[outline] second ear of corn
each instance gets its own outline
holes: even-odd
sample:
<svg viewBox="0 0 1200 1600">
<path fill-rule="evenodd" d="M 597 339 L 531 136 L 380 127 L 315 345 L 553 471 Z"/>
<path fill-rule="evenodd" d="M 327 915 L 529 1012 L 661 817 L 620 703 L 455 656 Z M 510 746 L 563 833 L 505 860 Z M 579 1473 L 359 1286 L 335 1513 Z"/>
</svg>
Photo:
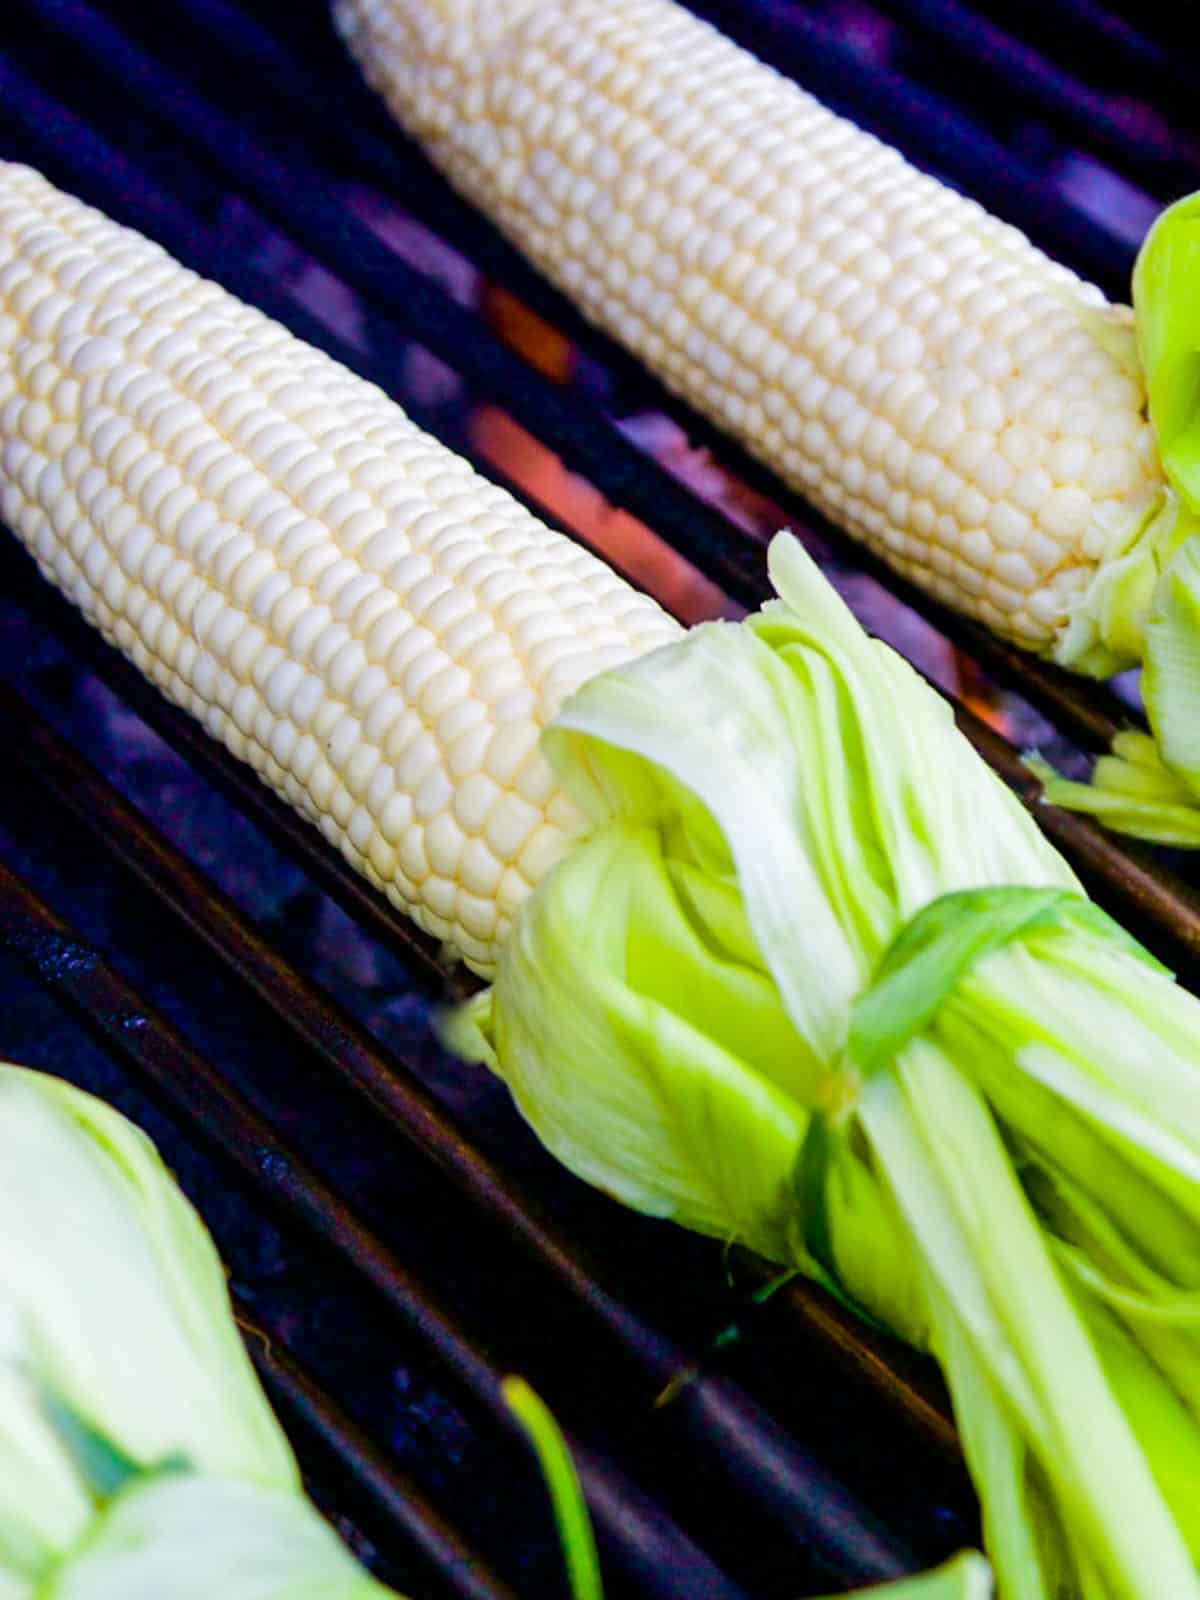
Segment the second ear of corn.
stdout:
<svg viewBox="0 0 1200 1600">
<path fill-rule="evenodd" d="M 670 0 L 335 0 L 335 16 L 369 79 L 440 166 L 581 308 L 677 391 L 898 570 L 945 602 L 1024 646 L 1086 671 L 1105 673 L 1140 657 L 1140 623 L 1174 529 L 1175 506 L 1158 461 L 1130 316 L 971 201 L 936 182 Z"/>
</svg>

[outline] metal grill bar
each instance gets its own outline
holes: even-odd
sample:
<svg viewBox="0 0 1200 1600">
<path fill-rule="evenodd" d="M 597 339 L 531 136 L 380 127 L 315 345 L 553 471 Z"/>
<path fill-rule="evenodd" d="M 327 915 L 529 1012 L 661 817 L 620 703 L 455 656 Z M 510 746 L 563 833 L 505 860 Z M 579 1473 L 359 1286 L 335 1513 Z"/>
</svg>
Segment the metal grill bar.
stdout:
<svg viewBox="0 0 1200 1600">
<path fill-rule="evenodd" d="M 1010 26 L 1016 21 L 1023 33 L 1050 52 L 1067 46 L 1076 69 L 1158 106 L 1165 114 L 1182 116 L 1187 127 L 1194 116 L 1196 91 L 1200 86 L 1200 74 L 1185 53 L 1168 47 L 1162 38 L 1152 36 L 1152 28 L 1165 22 L 1162 12 L 1186 28 L 1188 9 L 1168 0 L 1164 9 L 1154 4 L 1124 4 L 1139 17 L 1136 25 L 1111 4 L 1093 4 L 1091 0 L 981 0 L 981 7 Z"/>
<path fill-rule="evenodd" d="M 252 989 L 300 1044 L 379 1112 L 417 1160 L 435 1162 L 475 1204 L 483 1220 L 502 1226 L 619 1347 L 639 1375 L 635 1403 L 647 1405 L 688 1366 L 686 1355 L 604 1287 L 604 1269 L 550 1223 L 539 1204 L 470 1144 L 467 1136 L 395 1057 L 385 1056 L 355 1020 L 300 975 L 256 932 L 239 910 L 27 705 L 0 686 L 0 735 L 35 777 L 41 793 L 51 796 L 172 909 L 176 917 L 201 938 L 231 974 Z M 680 1446 L 710 1450 L 721 1473 L 771 1511 L 793 1539 L 809 1549 L 825 1547 L 828 1565 L 849 1571 L 863 1556 L 873 1565 L 876 1538 L 863 1516 L 810 1458 L 771 1421 L 740 1387 L 711 1374 L 697 1373 L 662 1415 L 665 1425 L 682 1434 Z M 889 1368 L 879 1367 L 875 1377 L 895 1406 L 928 1432 L 928 1400 Z M 820 1314 L 821 1298 L 811 1288 L 795 1301 L 800 1313 Z M 857 1337 L 847 1320 L 845 1337 Z"/>
<path fill-rule="evenodd" d="M 517 1600 L 513 1592 L 447 1522 L 411 1479 L 400 1473 L 284 1348 L 250 1317 L 235 1287 L 233 1294 L 239 1325 L 255 1366 L 274 1407 L 292 1434 L 301 1434 L 304 1456 L 315 1455 L 320 1466 L 337 1475 L 340 1494 L 349 1489 L 354 1497 L 354 1510 L 371 1534 L 378 1526 L 390 1540 L 402 1534 L 433 1572 L 465 1600 Z"/>
<path fill-rule="evenodd" d="M 1144 117 L 1132 139 L 1130 106 L 1112 95 L 1093 88 L 1062 65 L 1035 51 L 1009 28 L 988 21 L 959 0 L 873 0 L 880 9 L 935 45 L 940 66 L 949 71 L 970 70 L 973 80 L 1022 119 L 1034 112 L 1071 138 L 1074 145 L 1096 151 L 1162 199 L 1195 182 L 1198 152 L 1195 143 Z"/>
</svg>

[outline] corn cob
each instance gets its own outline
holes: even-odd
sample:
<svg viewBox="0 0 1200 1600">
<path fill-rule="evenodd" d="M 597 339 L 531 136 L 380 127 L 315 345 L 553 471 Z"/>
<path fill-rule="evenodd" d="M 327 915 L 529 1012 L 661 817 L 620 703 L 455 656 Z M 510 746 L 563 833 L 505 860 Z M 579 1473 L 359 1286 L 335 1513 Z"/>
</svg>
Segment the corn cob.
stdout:
<svg viewBox="0 0 1200 1600">
<path fill-rule="evenodd" d="M 392 902 L 486 974 L 515 910 L 577 828 L 576 810 L 555 785 L 537 746 L 539 730 L 583 679 L 677 636 L 678 627 L 664 612 L 413 425 L 384 394 L 172 260 L 161 249 L 57 191 L 32 170 L 0 163 L 0 512 L 45 572 L 154 682 L 311 819 Z"/>
<path fill-rule="evenodd" d="M 1129 315 L 970 201 L 944 187 L 668 0 L 335 0 L 336 19 L 370 80 L 449 176 L 587 313 L 676 390 L 899 571 L 945 602 L 1025 646 L 1086 670 L 1107 671 L 1136 654 L 1127 619 L 1110 620 L 1094 583 L 1108 558 L 1124 553 L 1167 504 Z"/>
</svg>

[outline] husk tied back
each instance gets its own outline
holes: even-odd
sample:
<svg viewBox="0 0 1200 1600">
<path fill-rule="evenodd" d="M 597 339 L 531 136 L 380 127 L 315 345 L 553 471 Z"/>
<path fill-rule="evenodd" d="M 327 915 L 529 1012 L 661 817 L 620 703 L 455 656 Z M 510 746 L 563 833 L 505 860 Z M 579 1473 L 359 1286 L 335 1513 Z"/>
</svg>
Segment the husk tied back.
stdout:
<svg viewBox="0 0 1200 1600">
<path fill-rule="evenodd" d="M 1071 872 L 955 729 L 948 708 L 893 653 L 864 635 L 793 540 L 771 547 L 776 600 L 745 625 L 713 625 L 581 689 L 544 740 L 558 777 L 592 821 L 590 836 L 549 875 L 518 920 L 491 990 L 456 1021 L 455 1038 L 500 1070 L 544 1141 L 575 1170 L 635 1207 L 797 1264 L 938 1357 L 949 1381 L 1002 1589 L 1013 1600 L 1067 1595 L 1146 1600 L 1195 1594 L 1200 1525 L 1191 1488 L 1200 1480 L 1200 1091 L 1200 1006 L 1087 902 Z"/>
</svg>

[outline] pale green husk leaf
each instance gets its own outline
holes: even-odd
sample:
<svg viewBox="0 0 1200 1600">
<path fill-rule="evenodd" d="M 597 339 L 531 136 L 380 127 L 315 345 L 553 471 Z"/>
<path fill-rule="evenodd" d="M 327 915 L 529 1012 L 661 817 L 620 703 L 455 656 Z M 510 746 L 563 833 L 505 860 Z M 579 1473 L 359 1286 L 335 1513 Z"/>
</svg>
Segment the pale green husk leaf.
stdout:
<svg viewBox="0 0 1200 1600">
<path fill-rule="evenodd" d="M 208 1234 L 144 1134 L 92 1096 L 48 1076 L 0 1064 L 0 1600 L 296 1600 L 381 1600 L 388 1593 L 365 1574 L 303 1495 L 294 1457 L 261 1391 L 233 1319 L 224 1274 Z"/>
<path fill-rule="evenodd" d="M 967 1551 L 933 1571 L 908 1579 L 859 1592 L 858 1600 L 988 1600 L 993 1592 L 990 1567 L 978 1553 Z M 838 1600 L 831 1595 L 825 1600 Z"/>
<path fill-rule="evenodd" d="M 224 1275 L 210 1239 L 147 1139 L 115 1111 L 56 1079 L 3 1066 L 0 1070 L 0 1394 L 0 1482 L 7 1486 L 0 1515 L 0 1568 L 12 1552 L 60 1550 L 76 1540 L 91 1514 L 93 1497 L 46 1412 L 42 1397 L 49 1393 L 141 1463 L 183 1453 L 200 1470 L 292 1489 L 299 1482 L 291 1452 L 258 1387 L 230 1311 Z"/>
<path fill-rule="evenodd" d="M 178 1475 L 137 1480 L 94 1518 L 79 1545 L 34 1590 L 34 1600 L 216 1600 L 385 1600 L 390 1593 L 363 1571 L 316 1511 L 300 1496 L 291 1491 L 231 1480 Z"/>
</svg>

